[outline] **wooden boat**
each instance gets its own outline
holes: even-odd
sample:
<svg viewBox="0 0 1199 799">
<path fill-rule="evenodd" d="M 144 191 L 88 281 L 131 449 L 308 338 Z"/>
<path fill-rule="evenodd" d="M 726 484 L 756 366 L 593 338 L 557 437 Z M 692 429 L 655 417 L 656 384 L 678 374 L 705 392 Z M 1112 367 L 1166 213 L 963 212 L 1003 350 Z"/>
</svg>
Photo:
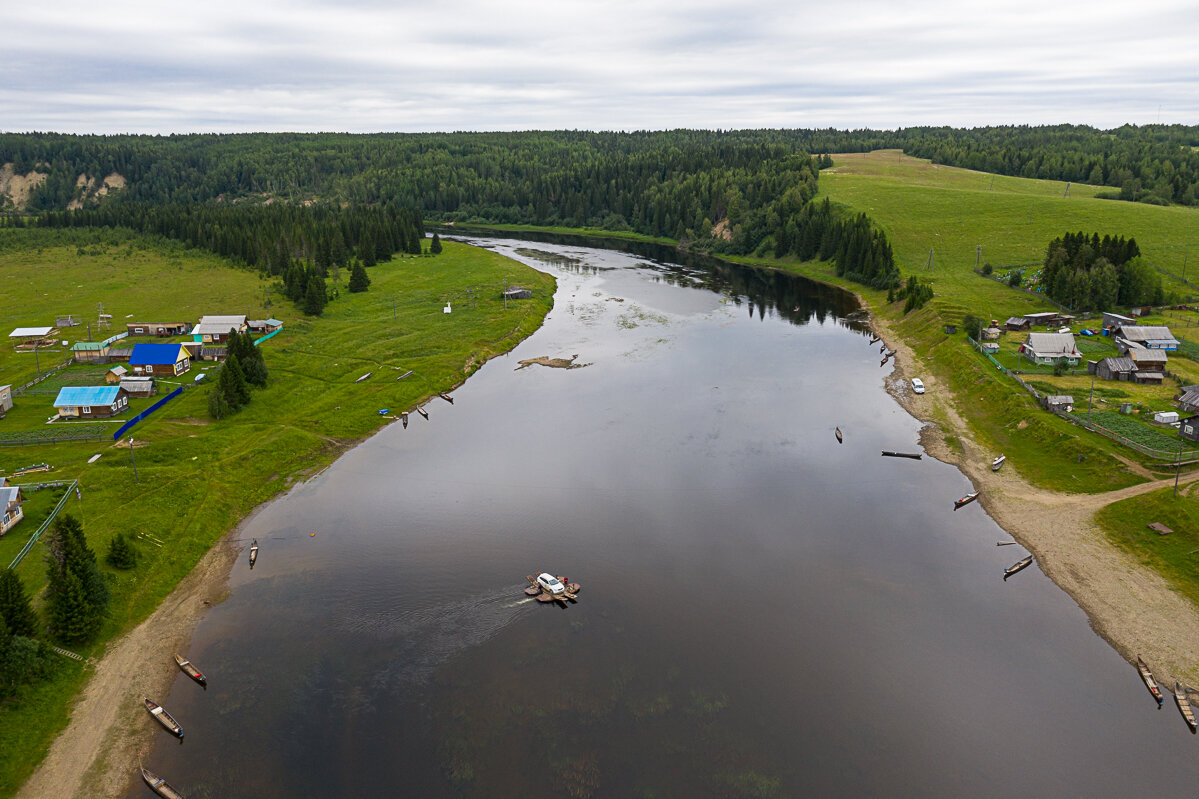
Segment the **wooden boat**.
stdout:
<svg viewBox="0 0 1199 799">
<path fill-rule="evenodd" d="M 980 491 L 976 491 L 962 497 L 959 499 L 954 501 L 954 509 L 955 511 L 961 507 L 974 501 L 978 498 Z"/>
<path fill-rule="evenodd" d="M 429 414 L 423 407 L 419 407 L 415 409 L 421 416 L 427 420 L 429 419 Z"/>
<path fill-rule="evenodd" d="M 443 399 L 448 402 L 452 405 L 454 401 L 451 396 L 443 392 L 439 392 L 439 396 Z"/>
<path fill-rule="evenodd" d="M 1004 570 L 1004 582 L 1009 577 L 1018 572 L 1028 567 L 1032 563 L 1033 557 L 1029 555 Z"/>
<path fill-rule="evenodd" d="M 880 362 L 880 367 L 884 366 L 888 361 L 889 360 L 889 356 L 885 356 Z"/>
<path fill-rule="evenodd" d="M 881 337 L 877 335 L 873 335 L 869 342 L 870 345 L 872 345 L 880 340 Z"/>
<path fill-rule="evenodd" d="M 360 383 L 369 378 L 373 375 L 373 372 L 369 372 L 355 380 L 355 383 Z"/>
<path fill-rule="evenodd" d="M 402 380 L 413 374 L 413 370 L 408 370 L 402 375 L 396 378 L 397 382 L 398 381 Z"/>
<path fill-rule="evenodd" d="M 1159 687 L 1149 668 L 1139 654 L 1136 666 L 1142 680 L 1156 701 L 1160 709 L 1164 700 Z"/>
<path fill-rule="evenodd" d="M 1196 719 L 1186 693 L 1182 688 L 1179 682 L 1176 681 L 1174 692 L 1175 701 L 1192 734 L 1196 734 L 1197 726 Z"/>
<path fill-rule="evenodd" d="M 835 427 L 835 436 L 839 443 L 843 443 L 843 437 L 839 427 Z"/>
<path fill-rule="evenodd" d="M 250 566 L 252 569 L 257 559 L 259 546 L 258 545 L 256 539 L 254 539 L 250 548 L 249 561 Z"/>
<path fill-rule="evenodd" d="M 207 683 L 205 675 L 201 672 L 188 660 L 176 653 L 174 657 L 177 664 L 182 671 L 199 684 L 206 687 Z"/>
<path fill-rule="evenodd" d="M 403 426 L 406 429 L 408 425 L 408 419 L 409 415 L 407 411 L 401 413 L 401 418 Z"/>
<path fill-rule="evenodd" d="M 155 718 L 169 731 L 177 737 L 182 738 L 184 733 L 180 724 L 162 707 L 148 698 L 144 698 L 145 707 L 151 715 Z"/>
<path fill-rule="evenodd" d="M 991 467 L 993 472 L 998 472 L 1003 465 L 1005 461 L 1005 455 L 1001 454 L 992 461 Z"/>
<path fill-rule="evenodd" d="M 143 766 L 140 767 L 143 779 L 150 788 L 157 794 L 167 799 L 184 799 L 182 794 L 162 778 L 147 769 Z"/>
<path fill-rule="evenodd" d="M 885 457 L 898 457 L 914 459 L 918 460 L 922 459 L 922 453 L 906 453 L 890 451 L 882 451 L 881 455 Z"/>
</svg>

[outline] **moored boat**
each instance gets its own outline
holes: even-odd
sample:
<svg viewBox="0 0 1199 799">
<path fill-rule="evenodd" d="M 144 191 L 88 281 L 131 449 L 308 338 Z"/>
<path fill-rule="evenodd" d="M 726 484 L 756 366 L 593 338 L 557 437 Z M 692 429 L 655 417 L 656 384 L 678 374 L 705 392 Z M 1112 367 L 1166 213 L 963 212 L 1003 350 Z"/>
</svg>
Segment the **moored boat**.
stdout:
<svg viewBox="0 0 1199 799">
<path fill-rule="evenodd" d="M 1004 580 L 1022 570 L 1026 568 L 1032 563 L 1033 557 L 1029 555 L 1004 570 Z"/>
<path fill-rule="evenodd" d="M 1005 455 L 1001 454 L 992 461 L 992 471 L 999 471 L 1003 465 L 1005 461 Z"/>
<path fill-rule="evenodd" d="M 439 392 L 439 397 L 440 397 L 452 405 L 454 401 L 451 396 L 443 392 Z"/>
<path fill-rule="evenodd" d="M 1196 719 L 1185 691 L 1182 687 L 1180 683 L 1176 681 L 1174 692 L 1175 701 L 1192 734 L 1196 734 L 1197 726 Z"/>
<path fill-rule="evenodd" d="M 188 660 L 176 653 L 174 659 L 181 670 L 196 682 L 206 687 L 207 683 L 206 676 Z"/>
<path fill-rule="evenodd" d="M 145 707 L 152 716 L 156 719 L 169 731 L 177 737 L 182 738 L 184 733 L 180 724 L 161 706 L 148 698 L 144 698 Z"/>
<path fill-rule="evenodd" d="M 1148 666 L 1143 660 L 1139 654 L 1136 666 L 1142 680 L 1156 701 L 1160 710 L 1164 700 L 1160 689 Z"/>
<path fill-rule="evenodd" d="M 839 443 L 843 443 L 843 437 L 839 427 L 835 427 L 835 436 Z"/>
<path fill-rule="evenodd" d="M 954 509 L 955 511 L 961 507 L 974 501 L 978 498 L 980 491 L 975 491 L 975 492 L 968 494 L 954 502 Z"/>
<path fill-rule="evenodd" d="M 885 457 L 899 457 L 919 460 L 922 459 L 922 453 L 908 453 L 892 451 L 881 451 L 881 455 Z"/>
<path fill-rule="evenodd" d="M 429 415 L 427 411 L 422 407 L 417 407 L 416 410 L 421 416 L 427 420 L 429 419 Z"/>
<path fill-rule="evenodd" d="M 257 559 L 259 547 L 255 538 L 250 548 L 249 561 L 250 566 L 252 569 Z"/>
<path fill-rule="evenodd" d="M 140 767 L 143 779 L 154 792 L 166 799 L 185 799 L 181 793 L 162 778 L 147 769 L 143 766 Z"/>
</svg>

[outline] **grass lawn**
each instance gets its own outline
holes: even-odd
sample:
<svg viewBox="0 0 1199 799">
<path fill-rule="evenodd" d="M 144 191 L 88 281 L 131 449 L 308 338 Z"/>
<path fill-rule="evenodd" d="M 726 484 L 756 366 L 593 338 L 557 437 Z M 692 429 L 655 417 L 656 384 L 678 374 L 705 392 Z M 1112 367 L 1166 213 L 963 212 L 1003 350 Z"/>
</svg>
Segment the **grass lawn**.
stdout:
<svg viewBox="0 0 1199 799">
<path fill-rule="evenodd" d="M 241 412 L 217 422 L 206 414 L 208 386 L 193 387 L 133 429 L 140 484 L 134 485 L 128 447 L 107 442 L 0 448 L 0 470 L 46 460 L 54 470 L 14 480 L 19 483 L 79 479 L 83 499 L 69 499 L 64 511 L 82 518 L 87 538 L 101 560 L 115 531 L 140 538 L 141 564 L 115 581 L 109 617 L 95 643 L 72 648 L 84 655 L 98 655 L 106 641 L 148 616 L 219 537 L 253 509 L 329 463 L 348 446 L 386 424 L 377 408 L 404 409 L 457 385 L 491 356 L 508 350 L 539 326 L 552 304 L 554 278 L 488 251 L 446 241 L 442 255 L 401 257 L 368 270 L 373 284 L 366 293 L 349 294 L 343 273 L 336 298 L 319 318 L 307 318 L 275 290 L 266 306 L 268 282 L 255 273 L 233 267 L 212 255 L 115 231 L 0 231 L 0 268 L 9 279 L 13 326 L 44 325 L 58 313 L 91 314 L 101 302 L 116 321 L 131 313 L 139 321 L 196 320 L 201 314 L 240 313 L 283 320 L 285 330 L 262 345 L 271 380 Z M 66 710 L 82 678 L 62 676 L 35 691 L 36 699 L 0 708 L 0 796 L 10 796 L 28 775 L 66 719 Z M 19 396 L 0 431 L 50 415 L 52 396 Z M 0 349 L 0 383 L 18 385 L 36 373 L 32 357 Z M 17 570 L 31 593 L 43 585 L 40 544 Z M 0 543 L 0 556 L 16 551 L 37 525 L 30 517 Z M 507 282 L 531 287 L 534 298 L 505 306 L 499 293 Z M 30 495 L 31 518 L 54 493 L 46 490 Z M 411 369 L 415 374 L 399 383 L 393 377 Z M 361 384 L 353 382 L 367 371 L 375 376 Z M 447 300 L 453 304 L 453 314 L 441 313 Z"/>
<path fill-rule="evenodd" d="M 1113 543 L 1137 557 L 1141 562 L 1163 575 L 1182 593 L 1195 602 L 1199 601 L 1199 505 L 1196 501 L 1196 486 L 1186 486 L 1175 497 L 1172 489 L 1165 489 L 1109 505 L 1098 513 L 1096 519 Z M 1175 531 L 1167 536 L 1147 528 L 1147 524 L 1159 522 Z"/>
</svg>

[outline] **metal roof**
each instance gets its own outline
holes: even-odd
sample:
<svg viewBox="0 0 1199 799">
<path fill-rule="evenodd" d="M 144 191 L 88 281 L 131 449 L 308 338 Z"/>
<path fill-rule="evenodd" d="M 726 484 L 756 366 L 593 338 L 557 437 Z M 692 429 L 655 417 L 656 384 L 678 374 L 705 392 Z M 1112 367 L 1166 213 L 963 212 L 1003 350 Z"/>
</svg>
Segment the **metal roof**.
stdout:
<svg viewBox="0 0 1199 799">
<path fill-rule="evenodd" d="M 1125 325 L 1120 328 L 1119 332 L 1122 337 L 1129 341 L 1138 342 L 1172 342 L 1177 344 L 1177 340 L 1173 336 L 1167 326 L 1141 326 Z"/>
<path fill-rule="evenodd" d="M 192 329 L 192 334 L 206 334 L 211 335 L 216 334 L 221 335 L 226 334 L 231 330 L 236 330 L 247 324 L 246 316 L 242 315 L 201 316 L 200 322 Z"/>
<path fill-rule="evenodd" d="M 78 406 L 104 406 L 113 404 L 121 390 L 119 386 L 93 386 L 89 387 L 65 387 L 61 389 L 53 404 L 55 407 Z"/>
<path fill-rule="evenodd" d="M 1075 343 L 1074 336 L 1070 333 L 1035 333 L 1029 333 L 1027 345 L 1037 356 L 1079 356 Z"/>
<path fill-rule="evenodd" d="M 82 341 L 77 342 L 71 347 L 72 351 L 102 351 L 108 347 L 108 342 Z"/>
<path fill-rule="evenodd" d="M 1134 347 L 1129 349 L 1128 354 L 1131 359 L 1137 362 L 1143 363 L 1148 362 L 1168 362 L 1168 356 L 1165 351 L 1158 349 L 1147 349 Z"/>
<path fill-rule="evenodd" d="M 55 328 L 51 327 L 17 327 L 10 334 L 9 338 L 40 337 L 46 337 Z"/>
<path fill-rule="evenodd" d="M 177 343 L 139 343 L 134 346 L 130 358 L 131 365 L 173 365 L 181 358 L 182 345 Z"/>
<path fill-rule="evenodd" d="M 0 509 L 10 504 L 17 502 L 19 493 L 19 486 L 6 486 L 0 488 Z"/>
<path fill-rule="evenodd" d="M 1111 371 L 1116 372 L 1131 372 L 1135 371 L 1135 365 L 1130 357 L 1113 357 L 1104 358 L 1101 363 L 1107 364 L 1107 368 Z"/>
<path fill-rule="evenodd" d="M 1159 371 L 1137 371 L 1133 375 L 1139 379 L 1147 379 L 1164 380 L 1164 373 Z"/>
</svg>

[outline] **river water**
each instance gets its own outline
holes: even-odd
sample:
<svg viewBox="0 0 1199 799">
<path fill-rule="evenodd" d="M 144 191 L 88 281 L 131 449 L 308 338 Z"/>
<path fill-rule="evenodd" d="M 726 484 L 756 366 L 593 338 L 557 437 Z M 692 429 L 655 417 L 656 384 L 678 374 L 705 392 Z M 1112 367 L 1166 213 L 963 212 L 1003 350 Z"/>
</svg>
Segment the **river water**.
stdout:
<svg viewBox="0 0 1199 799">
<path fill-rule="evenodd" d="M 488 363 L 446 402 L 436 399 L 404 429 L 396 422 L 254 517 L 246 532 L 262 545 L 254 571 L 241 558 L 231 578 L 231 595 L 201 622 L 187 654 L 210 676 L 207 692 L 180 675 L 162 702 L 187 729 L 182 746 L 163 733 L 144 761 L 190 797 L 432 797 L 1155 796 L 1192 796 L 1199 773 L 1199 745 L 1169 700 L 1160 712 L 1129 665 L 1093 633 L 1079 607 L 1033 566 L 1004 582 L 1001 572 L 1023 555 L 976 503 L 954 513 L 951 501 L 972 489 L 958 470 L 936 461 L 881 458 L 880 450 L 918 451 L 919 425 L 883 389 L 885 368 L 848 295 L 796 279 L 737 267 L 669 264 L 626 253 L 541 243 L 493 240 L 485 245 L 558 276 L 556 303 L 543 328 L 509 354 Z M 578 602 L 564 608 L 526 600 L 524 575 L 548 570 L 582 584 Z M 520 358 L 575 356 L 580 369 L 517 368 Z"/>
</svg>

